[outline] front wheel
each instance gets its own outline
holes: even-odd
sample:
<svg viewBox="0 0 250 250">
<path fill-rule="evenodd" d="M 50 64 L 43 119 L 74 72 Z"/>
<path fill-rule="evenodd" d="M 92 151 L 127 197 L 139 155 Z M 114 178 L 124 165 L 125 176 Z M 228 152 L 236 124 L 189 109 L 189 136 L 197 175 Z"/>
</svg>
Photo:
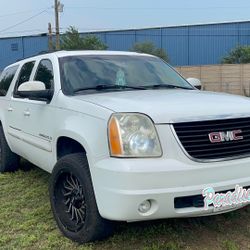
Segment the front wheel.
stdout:
<svg viewBox="0 0 250 250">
<path fill-rule="evenodd" d="M 110 235 L 112 231 L 112 226 L 111 222 L 104 219 L 100 216 L 96 203 L 88 163 L 85 155 L 81 153 L 66 155 L 58 161 L 52 173 L 50 185 L 50 200 L 53 213 L 59 228 L 65 236 L 76 242 L 83 243 L 102 239 Z"/>
</svg>

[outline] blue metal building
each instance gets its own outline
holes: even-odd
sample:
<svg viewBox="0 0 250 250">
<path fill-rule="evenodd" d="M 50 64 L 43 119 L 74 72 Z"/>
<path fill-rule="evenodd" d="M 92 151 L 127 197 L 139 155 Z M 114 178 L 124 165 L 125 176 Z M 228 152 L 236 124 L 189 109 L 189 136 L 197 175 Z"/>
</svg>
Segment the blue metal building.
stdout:
<svg viewBox="0 0 250 250">
<path fill-rule="evenodd" d="M 99 37 L 103 42 L 107 44 L 109 50 L 128 50 L 132 47 L 134 43 L 146 41 L 151 41 L 158 47 L 166 50 L 169 56 L 171 64 L 175 66 L 214 64 L 220 63 L 222 57 L 227 54 L 230 50 L 238 45 L 250 45 L 250 21 L 241 21 L 237 22 L 219 23 L 208 24 L 188 25 L 150 28 L 142 29 L 119 30 L 82 33 L 82 36 L 89 34 L 93 34 Z M 48 50 L 48 39 L 47 35 L 42 35 L 38 36 L 33 36 L 9 38 L 4 38 L 0 39 L 0 70 L 4 68 L 5 66 L 18 60 L 39 53 L 39 52 Z"/>
</svg>

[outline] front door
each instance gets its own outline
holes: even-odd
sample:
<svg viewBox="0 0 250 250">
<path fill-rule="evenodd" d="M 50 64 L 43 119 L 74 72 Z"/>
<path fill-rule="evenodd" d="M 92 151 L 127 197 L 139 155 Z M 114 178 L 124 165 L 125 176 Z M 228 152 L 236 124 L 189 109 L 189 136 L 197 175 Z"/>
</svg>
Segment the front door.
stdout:
<svg viewBox="0 0 250 250">
<path fill-rule="evenodd" d="M 27 99 L 21 98 L 20 98 L 14 94 L 18 87 L 23 83 L 29 81 L 31 74 L 35 64 L 35 61 L 31 61 L 26 63 L 22 66 L 22 67 L 19 73 L 15 86 L 15 88 L 12 94 L 11 100 L 8 104 L 6 116 L 6 130 L 8 134 L 9 142 L 11 144 L 13 151 L 22 156 L 25 157 L 26 155 L 24 151 L 25 145 L 24 139 L 25 135 L 23 130 L 27 121 L 26 104 Z"/>
<path fill-rule="evenodd" d="M 55 125 L 55 117 L 53 117 L 54 109 L 53 105 L 45 101 L 35 100 L 24 98 L 19 97 L 17 91 L 18 85 L 14 91 L 13 97 L 14 105 L 13 109 L 16 110 L 16 114 L 18 115 L 18 119 L 20 119 L 15 128 L 11 129 L 17 134 L 20 134 L 19 139 L 17 135 L 16 140 L 19 140 L 22 147 L 20 150 L 22 154 L 21 155 L 28 160 L 38 166 L 44 169 L 49 171 L 50 167 L 49 164 L 53 156 L 52 151 L 52 141 L 53 139 L 51 134 L 54 129 Z M 34 70 L 31 76 L 31 80 L 40 81 L 44 83 L 47 89 L 54 90 L 54 80 L 53 67 L 51 61 L 47 59 L 43 59 L 37 63 L 38 66 Z"/>
</svg>

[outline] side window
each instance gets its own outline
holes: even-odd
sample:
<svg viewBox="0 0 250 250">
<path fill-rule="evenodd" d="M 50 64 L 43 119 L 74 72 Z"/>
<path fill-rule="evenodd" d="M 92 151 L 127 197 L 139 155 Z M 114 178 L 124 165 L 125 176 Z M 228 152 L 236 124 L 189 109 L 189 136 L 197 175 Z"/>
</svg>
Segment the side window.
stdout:
<svg viewBox="0 0 250 250">
<path fill-rule="evenodd" d="M 35 77 L 35 79 L 34 80 L 43 82 L 45 85 L 47 90 L 48 89 L 52 89 L 54 85 L 54 80 L 53 67 L 51 61 L 47 59 L 43 59 L 45 60 L 41 60 L 41 62 L 39 63 Z"/>
<path fill-rule="evenodd" d="M 18 66 L 12 66 L 14 67 L 10 67 L 3 71 L 0 78 L 0 96 L 4 96 L 6 95 L 10 85 L 13 79 L 18 68 Z"/>
<path fill-rule="evenodd" d="M 20 73 L 19 74 L 19 75 L 16 86 L 16 91 L 18 87 L 23 83 L 29 81 L 31 73 L 35 63 L 35 61 L 30 62 L 26 63 L 22 66 Z"/>
</svg>

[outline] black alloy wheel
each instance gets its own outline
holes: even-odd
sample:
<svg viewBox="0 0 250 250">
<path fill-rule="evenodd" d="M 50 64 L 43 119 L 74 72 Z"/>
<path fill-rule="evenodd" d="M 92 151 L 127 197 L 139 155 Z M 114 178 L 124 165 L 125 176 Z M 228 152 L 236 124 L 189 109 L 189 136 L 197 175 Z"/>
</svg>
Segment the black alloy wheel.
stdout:
<svg viewBox="0 0 250 250">
<path fill-rule="evenodd" d="M 112 223 L 109 221 L 101 217 L 98 210 L 92 185 L 92 181 L 86 156 L 82 153 L 73 154 L 67 155 L 59 159 L 53 170 L 50 183 L 50 198 L 52 210 L 58 226 L 64 235 L 72 240 L 80 243 L 84 243 L 102 239 L 109 236 L 112 232 Z"/>
</svg>

